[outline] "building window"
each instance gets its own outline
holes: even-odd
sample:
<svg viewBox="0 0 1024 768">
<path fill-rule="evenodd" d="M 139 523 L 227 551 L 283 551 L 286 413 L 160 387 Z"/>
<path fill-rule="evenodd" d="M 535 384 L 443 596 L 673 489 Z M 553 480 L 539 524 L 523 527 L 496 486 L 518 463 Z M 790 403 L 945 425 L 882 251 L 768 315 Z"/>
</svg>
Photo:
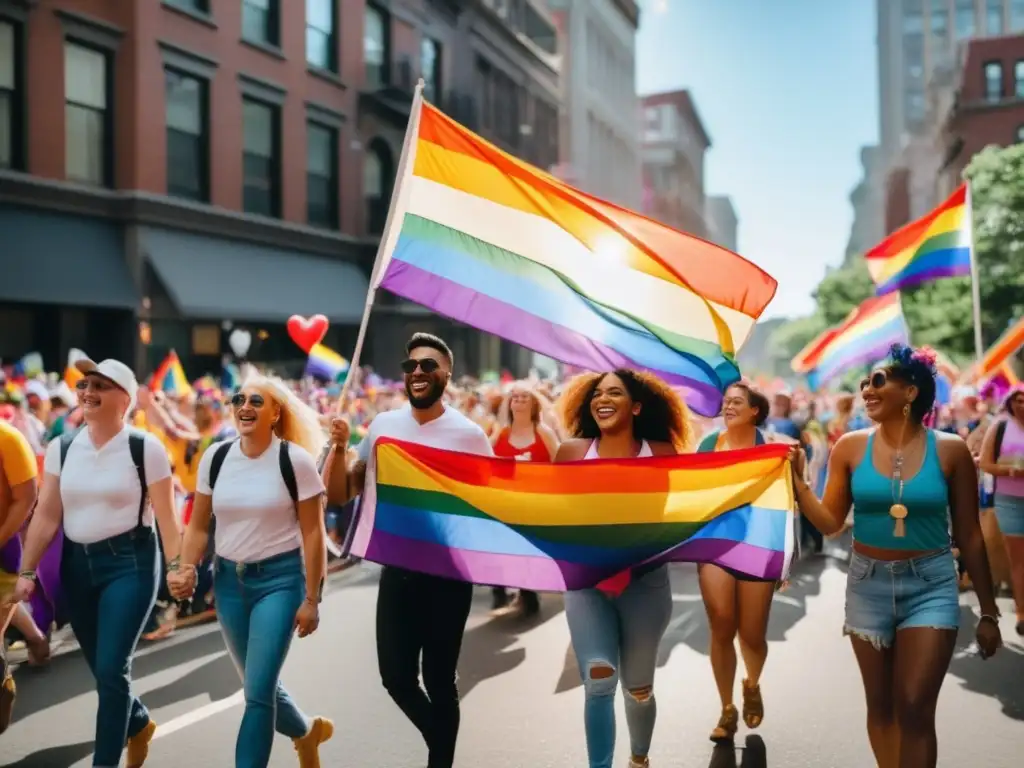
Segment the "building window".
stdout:
<svg viewBox="0 0 1024 768">
<path fill-rule="evenodd" d="M 379 89 L 389 84 L 390 77 L 389 66 L 390 59 L 389 18 L 384 11 L 368 3 L 365 12 L 364 35 L 364 58 L 366 70 L 366 84 L 369 89 Z"/>
<path fill-rule="evenodd" d="M 66 174 L 68 179 L 96 185 L 108 186 L 112 183 L 111 126 L 109 105 L 111 89 L 108 56 L 101 52 L 70 42 L 65 42 L 65 102 Z"/>
<path fill-rule="evenodd" d="M 163 0 L 166 4 L 192 11 L 205 14 L 209 12 L 209 0 Z"/>
<path fill-rule="evenodd" d="M 168 69 L 165 73 L 167 136 L 167 194 L 201 202 L 208 201 L 208 111 L 207 88 L 205 81 Z"/>
<path fill-rule="evenodd" d="M 245 40 L 277 47 L 279 43 L 279 0 L 242 0 L 242 35 Z"/>
<path fill-rule="evenodd" d="M 441 95 L 441 49 L 439 43 L 428 37 L 424 37 L 421 42 L 421 75 L 424 81 L 424 98 L 432 103 L 439 104 Z"/>
<path fill-rule="evenodd" d="M 1024 60 L 1017 60 L 1015 64 L 1015 94 L 1017 98 L 1024 98 Z"/>
<path fill-rule="evenodd" d="M 1000 35 L 1003 31 L 1003 0 L 987 0 L 985 9 L 986 19 L 986 34 L 991 35 Z"/>
<path fill-rule="evenodd" d="M 919 34 L 923 32 L 922 0 L 908 0 L 904 5 L 903 30 L 905 34 Z"/>
<path fill-rule="evenodd" d="M 336 13 L 336 5 L 335 0 L 307 0 L 306 5 L 307 12 L 306 27 L 306 54 L 308 63 L 318 68 L 333 72 L 338 72 L 336 49 L 335 23 Z"/>
<path fill-rule="evenodd" d="M 338 225 L 338 130 L 309 121 L 307 125 L 307 214 L 308 222 L 312 225 L 335 229 Z"/>
<path fill-rule="evenodd" d="M 378 235 L 382 233 L 385 226 L 391 194 L 394 173 L 392 155 L 386 143 L 379 138 L 371 141 L 367 151 L 364 155 L 363 182 L 363 193 L 366 206 L 366 228 L 368 233 Z"/>
<path fill-rule="evenodd" d="M 280 157 L 279 110 L 275 107 L 255 100 L 243 99 L 244 145 L 243 163 L 244 171 L 243 205 L 246 212 L 275 217 L 280 217 Z"/>
<path fill-rule="evenodd" d="M 974 36 L 976 22 L 974 0 L 955 0 L 955 22 L 956 40 L 962 40 Z"/>
<path fill-rule="evenodd" d="M 933 37 L 944 39 L 948 33 L 948 9 L 947 0 L 931 0 L 930 13 L 930 25 Z"/>
<path fill-rule="evenodd" d="M 0 22 L 0 168 L 16 168 L 21 166 L 19 161 L 21 109 L 22 90 L 19 86 L 18 62 L 19 58 L 18 32 L 12 24 Z"/>
<path fill-rule="evenodd" d="M 1024 125 L 1022 125 L 1017 128 L 1016 135 L 1016 143 L 1024 143 Z"/>
<path fill-rule="evenodd" d="M 984 70 L 984 88 L 985 100 L 989 102 L 999 102 L 1003 97 L 1003 68 L 1001 62 L 995 61 L 985 63 Z"/>
<path fill-rule="evenodd" d="M 1024 31 L 1024 0 L 1011 0 L 1010 11 L 1010 28 L 1012 32 Z"/>
</svg>

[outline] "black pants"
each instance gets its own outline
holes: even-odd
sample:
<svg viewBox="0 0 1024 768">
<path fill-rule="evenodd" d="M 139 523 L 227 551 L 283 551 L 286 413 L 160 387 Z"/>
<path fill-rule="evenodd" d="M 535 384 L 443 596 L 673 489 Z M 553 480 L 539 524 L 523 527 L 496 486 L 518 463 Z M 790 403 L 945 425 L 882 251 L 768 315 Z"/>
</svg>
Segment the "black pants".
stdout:
<svg viewBox="0 0 1024 768">
<path fill-rule="evenodd" d="M 473 585 L 389 567 L 383 570 L 379 586 L 376 621 L 378 663 L 383 685 L 391 697 L 422 735 L 429 749 L 428 768 L 452 768 L 460 719 L 456 671 L 464 632 L 471 605 Z M 423 688 L 419 681 L 421 653 Z"/>
</svg>

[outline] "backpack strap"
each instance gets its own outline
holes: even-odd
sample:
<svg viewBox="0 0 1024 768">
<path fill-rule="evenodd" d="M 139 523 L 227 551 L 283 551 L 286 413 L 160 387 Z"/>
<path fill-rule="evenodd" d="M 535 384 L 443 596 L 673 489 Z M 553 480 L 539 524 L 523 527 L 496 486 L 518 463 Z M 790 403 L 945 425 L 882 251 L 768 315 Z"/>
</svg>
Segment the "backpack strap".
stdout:
<svg viewBox="0 0 1024 768">
<path fill-rule="evenodd" d="M 290 496 L 294 504 L 298 504 L 298 493 L 297 480 L 293 465 L 290 458 L 289 445 L 287 441 L 282 440 L 280 444 L 279 461 L 282 477 L 288 490 Z"/>
<path fill-rule="evenodd" d="M 215 450 L 211 460 L 209 484 L 212 493 L 227 455 L 235 441 L 233 440 L 218 445 Z"/>
<path fill-rule="evenodd" d="M 70 446 L 81 430 L 81 427 L 62 433 L 59 439 L 60 447 L 59 457 L 60 461 L 59 465 L 62 471 Z"/>
<path fill-rule="evenodd" d="M 132 428 L 129 433 L 129 451 L 138 476 L 141 491 L 138 518 L 138 527 L 142 529 L 145 509 L 148 501 L 148 484 L 146 475 L 144 451 L 145 439 L 144 433 Z"/>
<path fill-rule="evenodd" d="M 1004 440 L 1008 422 L 1005 420 L 1000 420 L 996 426 L 996 429 L 994 443 L 994 453 L 993 460 L 997 462 L 1000 456 L 1003 442 Z"/>
</svg>

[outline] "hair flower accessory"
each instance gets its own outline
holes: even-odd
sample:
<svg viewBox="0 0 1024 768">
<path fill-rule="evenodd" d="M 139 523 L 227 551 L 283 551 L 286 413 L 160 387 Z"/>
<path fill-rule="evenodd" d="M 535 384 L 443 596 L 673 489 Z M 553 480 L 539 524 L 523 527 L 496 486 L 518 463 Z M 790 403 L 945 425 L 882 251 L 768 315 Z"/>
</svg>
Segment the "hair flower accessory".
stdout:
<svg viewBox="0 0 1024 768">
<path fill-rule="evenodd" d="M 930 368 L 932 368 L 936 365 L 937 357 L 935 350 L 930 347 L 925 346 L 916 350 L 911 356 L 911 360 L 925 365 Z"/>
</svg>

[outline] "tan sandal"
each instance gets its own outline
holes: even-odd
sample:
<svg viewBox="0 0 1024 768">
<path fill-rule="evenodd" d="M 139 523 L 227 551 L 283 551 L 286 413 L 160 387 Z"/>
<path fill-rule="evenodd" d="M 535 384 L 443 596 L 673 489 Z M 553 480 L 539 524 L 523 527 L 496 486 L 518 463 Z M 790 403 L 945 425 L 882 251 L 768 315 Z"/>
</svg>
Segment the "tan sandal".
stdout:
<svg viewBox="0 0 1024 768">
<path fill-rule="evenodd" d="M 723 708 L 719 721 L 715 728 L 710 735 L 710 739 L 717 743 L 732 742 L 738 729 L 738 724 L 739 714 L 737 708 L 731 704 Z"/>
<path fill-rule="evenodd" d="M 744 680 L 742 685 L 743 697 L 743 719 L 748 728 L 755 729 L 762 723 L 764 715 L 764 706 L 760 688 L 758 684 L 753 684 L 748 680 Z"/>
</svg>

